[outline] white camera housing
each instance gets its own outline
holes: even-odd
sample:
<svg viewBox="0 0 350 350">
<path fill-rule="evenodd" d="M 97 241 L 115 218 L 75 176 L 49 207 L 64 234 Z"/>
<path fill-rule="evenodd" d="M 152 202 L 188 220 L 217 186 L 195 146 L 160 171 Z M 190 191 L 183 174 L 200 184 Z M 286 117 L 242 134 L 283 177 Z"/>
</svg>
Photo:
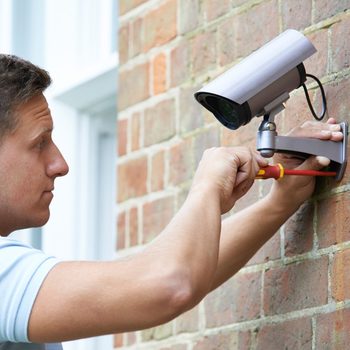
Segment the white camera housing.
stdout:
<svg viewBox="0 0 350 350">
<path fill-rule="evenodd" d="M 306 74 L 303 61 L 316 52 L 315 47 L 305 36 L 296 30 L 288 29 L 234 66 L 230 69 L 206 85 L 194 94 L 197 101 L 214 114 L 221 123 L 230 129 L 236 129 L 248 123 L 253 117 L 262 115 L 271 112 L 265 107 L 274 105 L 275 100 L 279 105 L 289 97 L 289 92 L 301 86 L 306 81 Z"/>
</svg>

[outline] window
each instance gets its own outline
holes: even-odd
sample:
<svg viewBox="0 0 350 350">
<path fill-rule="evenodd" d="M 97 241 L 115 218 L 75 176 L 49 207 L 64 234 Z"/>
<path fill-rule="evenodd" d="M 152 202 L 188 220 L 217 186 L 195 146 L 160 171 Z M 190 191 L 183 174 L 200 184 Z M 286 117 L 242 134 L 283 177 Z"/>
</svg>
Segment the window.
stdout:
<svg viewBox="0 0 350 350">
<path fill-rule="evenodd" d="M 51 217 L 47 225 L 40 229 L 21 230 L 17 233 L 17 237 L 62 259 L 108 259 L 113 258 L 115 243 L 115 182 L 116 149 L 115 144 L 117 57 L 117 0 L 112 0 L 23 0 L 0 0 L 0 51 L 18 55 L 48 70 L 53 79 L 53 85 L 48 90 L 46 95 L 53 115 L 55 128 L 52 136 L 70 165 L 70 175 L 56 180 L 54 201 L 51 206 Z M 70 342 L 63 344 L 65 350 L 84 350 L 113 349 L 112 336 L 108 336 Z"/>
</svg>

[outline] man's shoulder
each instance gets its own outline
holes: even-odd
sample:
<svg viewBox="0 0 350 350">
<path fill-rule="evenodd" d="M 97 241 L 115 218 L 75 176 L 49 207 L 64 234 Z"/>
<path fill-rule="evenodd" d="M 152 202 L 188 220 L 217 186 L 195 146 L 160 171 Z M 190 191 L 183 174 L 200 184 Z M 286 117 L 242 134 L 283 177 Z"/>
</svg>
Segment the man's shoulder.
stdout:
<svg viewBox="0 0 350 350">
<path fill-rule="evenodd" d="M 44 344 L 24 343 L 18 343 L 6 342 L 4 343 L 0 343 L 0 350 L 61 350 L 63 349 L 61 344 L 57 343 L 53 344 Z"/>
<path fill-rule="evenodd" d="M 1 238 L 0 241 L 0 342 L 0 350 L 56 350 L 57 348 L 26 343 L 28 340 L 27 333 L 29 318 L 36 296 L 44 280 L 51 269 L 58 263 L 58 259 L 47 255 L 40 251 L 18 241 L 5 238 Z M 16 343 L 16 341 L 23 343 Z"/>
<path fill-rule="evenodd" d="M 23 343 L 18 343 L 6 342 L 4 343 L 0 343 L 0 350 L 46 350 L 44 344 Z"/>
<path fill-rule="evenodd" d="M 0 235 L 0 249 L 1 247 L 14 246 L 21 246 L 30 248 L 30 246 L 22 242 L 12 238 L 6 237 L 1 237 Z"/>
</svg>

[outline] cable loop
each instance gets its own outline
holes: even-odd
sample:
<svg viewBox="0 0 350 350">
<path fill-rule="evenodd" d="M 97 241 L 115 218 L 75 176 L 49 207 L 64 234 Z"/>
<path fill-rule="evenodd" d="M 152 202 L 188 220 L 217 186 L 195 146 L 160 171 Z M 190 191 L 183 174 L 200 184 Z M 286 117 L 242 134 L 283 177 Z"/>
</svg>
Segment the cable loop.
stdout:
<svg viewBox="0 0 350 350">
<path fill-rule="evenodd" d="M 310 74 L 306 74 L 306 77 L 309 77 L 315 80 L 317 83 L 320 89 L 322 97 L 322 111 L 320 116 L 317 115 L 312 105 L 305 83 L 302 84 L 305 94 L 309 108 L 313 116 L 316 120 L 321 121 L 324 117 L 326 113 L 327 109 L 327 105 L 325 93 L 321 82 L 320 81 L 316 76 Z"/>
</svg>

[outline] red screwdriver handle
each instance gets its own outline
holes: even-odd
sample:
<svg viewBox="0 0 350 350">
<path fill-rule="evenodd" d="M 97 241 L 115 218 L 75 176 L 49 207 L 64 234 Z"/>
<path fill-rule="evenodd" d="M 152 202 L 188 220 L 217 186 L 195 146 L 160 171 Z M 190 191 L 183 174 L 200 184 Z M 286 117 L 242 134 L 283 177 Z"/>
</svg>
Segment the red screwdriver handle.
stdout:
<svg viewBox="0 0 350 350">
<path fill-rule="evenodd" d="M 277 164 L 275 165 L 270 165 L 260 169 L 257 175 L 256 174 L 256 179 L 264 179 L 273 178 L 277 180 L 278 179 L 282 178 L 284 175 L 284 169 L 282 165 L 281 164 Z"/>
</svg>

